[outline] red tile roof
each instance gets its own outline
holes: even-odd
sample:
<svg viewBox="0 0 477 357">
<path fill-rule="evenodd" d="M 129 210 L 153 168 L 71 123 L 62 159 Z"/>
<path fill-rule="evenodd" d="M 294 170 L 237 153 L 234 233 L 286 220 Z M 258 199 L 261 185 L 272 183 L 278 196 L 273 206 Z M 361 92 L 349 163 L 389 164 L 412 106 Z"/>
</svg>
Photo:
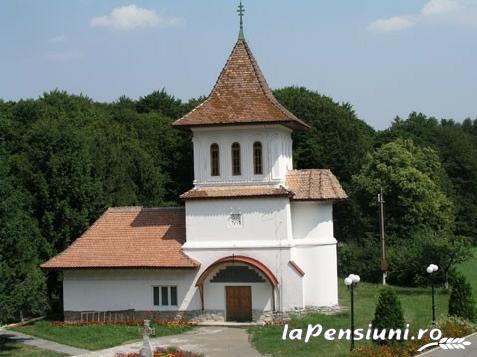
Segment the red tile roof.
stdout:
<svg viewBox="0 0 477 357">
<path fill-rule="evenodd" d="M 293 194 L 282 186 L 277 187 L 273 186 L 262 185 L 260 186 L 231 186 L 209 187 L 194 188 L 181 195 L 180 198 L 189 200 L 192 199 L 208 199 L 231 198 L 245 198 L 268 197 L 289 197 Z"/>
<path fill-rule="evenodd" d="M 308 169 L 306 170 L 290 170 L 287 175 L 285 187 L 281 186 L 260 185 L 248 186 L 209 186 L 191 189 L 180 196 L 180 198 L 188 200 L 195 199 L 245 198 L 262 197 L 290 197 L 291 200 L 342 200 L 347 198 L 347 196 L 337 179 L 330 170 L 322 169 Z"/>
<path fill-rule="evenodd" d="M 309 126 L 286 109 L 275 99 L 250 49 L 244 40 L 239 39 L 208 98 L 188 114 L 174 122 L 174 126 L 198 126 L 259 123 L 281 123 L 292 128 L 305 128 Z"/>
<path fill-rule="evenodd" d="M 183 208 L 157 208 L 125 207 L 123 208 L 110 208 L 79 238 L 69 247 L 64 251 L 40 266 L 44 269 L 51 269 L 112 268 L 193 268 L 199 267 L 199 263 L 190 258 L 182 252 L 181 246 L 185 241 L 185 214 Z"/>
<path fill-rule="evenodd" d="M 347 196 L 337 179 L 330 170 L 322 169 L 307 169 L 305 170 L 293 170 L 288 172 L 286 180 L 286 187 L 294 193 L 293 200 L 342 200 L 347 198 Z"/>
</svg>

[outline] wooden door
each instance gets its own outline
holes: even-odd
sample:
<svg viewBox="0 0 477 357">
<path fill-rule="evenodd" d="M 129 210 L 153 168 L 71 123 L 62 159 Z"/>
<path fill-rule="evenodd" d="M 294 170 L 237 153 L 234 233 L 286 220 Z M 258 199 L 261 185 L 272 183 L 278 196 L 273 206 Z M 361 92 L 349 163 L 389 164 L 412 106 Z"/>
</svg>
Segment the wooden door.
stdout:
<svg viewBox="0 0 477 357">
<path fill-rule="evenodd" d="M 228 321 L 247 322 L 252 320 L 252 311 L 251 286 L 226 286 L 226 320 Z"/>
</svg>

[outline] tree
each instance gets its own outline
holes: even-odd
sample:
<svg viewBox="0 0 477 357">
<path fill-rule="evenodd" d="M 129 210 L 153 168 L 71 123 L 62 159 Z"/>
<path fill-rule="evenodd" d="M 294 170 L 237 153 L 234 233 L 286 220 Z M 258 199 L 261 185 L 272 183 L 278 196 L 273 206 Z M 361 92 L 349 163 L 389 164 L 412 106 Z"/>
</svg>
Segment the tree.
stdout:
<svg viewBox="0 0 477 357">
<path fill-rule="evenodd" d="M 437 281 L 444 282 L 445 286 L 448 286 L 449 277 L 454 274 L 455 267 L 470 256 L 469 240 L 464 237 L 454 235 L 450 230 L 435 231 L 429 230 L 422 230 L 413 234 L 412 238 L 403 243 L 398 242 L 390 246 L 388 250 L 388 258 L 390 262 L 389 277 L 388 282 L 396 284 L 410 286 L 421 285 L 425 285 L 429 277 L 425 268 L 431 264 L 435 264 L 439 266 L 439 271 L 434 274 Z"/>
<path fill-rule="evenodd" d="M 152 111 L 158 112 L 168 117 L 173 119 L 177 119 L 186 114 L 181 100 L 174 97 L 175 96 L 170 95 L 163 89 L 159 91 L 155 91 L 150 94 L 140 98 L 137 102 L 136 107 L 138 113 L 148 113 Z"/>
<path fill-rule="evenodd" d="M 397 117 L 390 128 L 379 133 L 376 138 L 378 146 L 393 141 L 398 138 L 411 139 L 420 146 L 430 147 L 436 151 L 442 166 L 448 177 L 448 181 L 445 185 L 444 189 L 447 195 L 455 201 L 456 211 L 456 225 L 454 230 L 456 234 L 474 238 L 477 237 L 477 129 L 477 120 L 466 119 L 461 125 L 451 120 L 438 120 L 420 113 L 411 113 L 407 119 Z"/>
<path fill-rule="evenodd" d="M 385 215 L 387 235 L 400 239 L 409 238 L 416 232 L 422 229 L 429 229 L 437 231 L 454 226 L 454 210 L 453 203 L 445 194 L 442 187 L 445 180 L 445 173 L 441 166 L 436 152 L 430 148 L 416 146 L 412 140 L 398 139 L 392 142 L 385 144 L 367 156 L 367 160 L 359 173 L 353 177 L 353 194 L 358 202 L 364 216 L 362 230 L 362 237 L 368 232 L 375 232 L 378 226 L 376 214 L 377 210 L 376 194 L 383 188 L 386 205 Z"/>
<path fill-rule="evenodd" d="M 391 287 L 382 288 L 379 294 L 374 316 L 372 323 L 373 329 L 383 330 L 384 329 L 388 330 L 391 329 L 404 329 L 405 323 L 401 303 L 395 291 Z"/>
<path fill-rule="evenodd" d="M 346 191 L 350 193 L 352 176 L 358 172 L 372 146 L 374 130 L 362 120 L 358 118 L 351 105 L 347 103 L 340 104 L 335 102 L 330 98 L 302 87 L 288 87 L 273 91 L 278 101 L 297 116 L 311 126 L 311 129 L 293 133 L 294 149 L 294 166 L 299 169 L 316 168 L 329 168 L 335 174 Z M 336 204 L 334 209 L 335 235 L 339 241 L 351 241 L 357 239 L 351 227 L 360 226 L 360 222 L 356 221 L 358 207 L 352 195 L 349 200 Z"/>
<path fill-rule="evenodd" d="M 467 320 L 471 321 L 475 321 L 477 318 L 476 304 L 472 292 L 472 288 L 463 275 L 458 274 L 453 278 L 452 290 L 449 301 L 449 305 L 448 312 L 450 316 L 460 317 Z"/>
<path fill-rule="evenodd" d="M 39 267 L 38 252 L 45 249 L 46 243 L 41 236 L 35 220 L 28 214 L 29 210 L 27 204 L 29 200 L 25 195 L 15 189 L 9 176 L 8 163 L 3 159 L 4 155 L 0 155 L 0 283 L 0 323 L 17 320 L 24 316 L 35 315 L 43 313 L 48 309 L 47 300 L 45 278 Z"/>
<path fill-rule="evenodd" d="M 311 126 L 311 128 L 294 134 L 294 155 L 295 163 L 298 168 L 331 168 L 335 174 L 344 182 L 349 182 L 352 176 L 360 167 L 367 153 L 371 148 L 374 133 L 373 129 L 357 117 L 351 105 L 347 103 L 339 105 L 330 98 L 302 87 L 287 87 L 273 92 L 278 101 L 297 116 Z"/>
</svg>

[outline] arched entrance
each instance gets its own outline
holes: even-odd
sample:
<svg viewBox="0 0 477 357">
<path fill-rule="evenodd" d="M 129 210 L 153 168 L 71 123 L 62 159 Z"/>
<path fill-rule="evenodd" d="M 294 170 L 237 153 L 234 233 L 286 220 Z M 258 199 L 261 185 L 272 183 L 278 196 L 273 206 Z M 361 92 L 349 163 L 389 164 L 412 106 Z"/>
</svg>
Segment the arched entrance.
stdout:
<svg viewBox="0 0 477 357">
<path fill-rule="evenodd" d="M 263 286 L 267 281 L 271 289 L 271 309 L 275 312 L 275 288 L 278 284 L 278 280 L 268 267 L 256 259 L 250 257 L 238 255 L 233 255 L 219 259 L 207 267 L 201 274 L 197 280 L 196 285 L 199 290 L 202 311 L 205 312 L 204 289 L 205 283 L 209 280 L 209 289 L 213 283 L 220 283 L 224 284 L 225 314 L 225 319 L 229 321 L 248 321 L 252 320 L 252 285 L 262 282 Z"/>
</svg>

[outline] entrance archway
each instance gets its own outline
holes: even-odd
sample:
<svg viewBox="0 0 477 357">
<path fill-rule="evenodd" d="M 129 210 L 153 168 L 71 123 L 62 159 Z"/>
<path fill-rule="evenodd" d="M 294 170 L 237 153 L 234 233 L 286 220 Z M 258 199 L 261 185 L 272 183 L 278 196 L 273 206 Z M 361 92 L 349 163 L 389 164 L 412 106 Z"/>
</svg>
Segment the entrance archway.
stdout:
<svg viewBox="0 0 477 357">
<path fill-rule="evenodd" d="M 205 311 L 204 296 L 204 284 L 211 273 L 213 271 L 221 265 L 229 263 L 239 263 L 244 264 L 250 267 L 259 271 L 263 276 L 270 284 L 271 288 L 272 306 L 272 310 L 275 311 L 275 289 L 278 284 L 278 280 L 275 276 L 266 265 L 256 259 L 250 257 L 239 255 L 233 255 L 219 259 L 213 263 L 208 266 L 200 275 L 196 282 L 196 286 L 198 287 L 201 301 L 201 307 L 203 312 Z"/>
</svg>

